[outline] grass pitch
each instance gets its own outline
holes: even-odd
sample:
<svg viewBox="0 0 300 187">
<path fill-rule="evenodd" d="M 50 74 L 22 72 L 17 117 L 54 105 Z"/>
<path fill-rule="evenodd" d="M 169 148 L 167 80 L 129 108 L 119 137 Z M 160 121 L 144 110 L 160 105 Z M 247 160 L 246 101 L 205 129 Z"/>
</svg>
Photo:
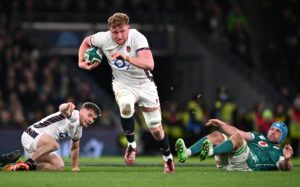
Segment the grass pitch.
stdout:
<svg viewBox="0 0 300 187">
<path fill-rule="evenodd" d="M 168 174 L 163 174 L 162 157 L 144 157 L 138 156 L 136 166 L 127 167 L 124 163 L 122 157 L 104 157 L 95 159 L 89 158 L 79 158 L 81 172 L 70 172 L 70 160 L 66 158 L 66 167 L 64 172 L 13 172 L 0 171 L 0 187 L 12 186 L 13 187 L 24 186 L 53 187 L 70 187 L 98 186 L 109 187 L 113 186 L 128 187 L 133 187 L 137 186 L 142 187 L 180 187 L 201 186 L 206 187 L 210 186 L 214 187 L 218 186 L 222 187 L 233 186 L 266 186 L 277 187 L 288 186 L 286 187 L 300 186 L 300 159 L 293 159 L 294 169 L 290 172 L 226 172 L 217 170 L 212 159 L 200 162 L 198 157 L 191 158 L 184 164 L 176 163 L 176 174 L 172 175 Z"/>
</svg>

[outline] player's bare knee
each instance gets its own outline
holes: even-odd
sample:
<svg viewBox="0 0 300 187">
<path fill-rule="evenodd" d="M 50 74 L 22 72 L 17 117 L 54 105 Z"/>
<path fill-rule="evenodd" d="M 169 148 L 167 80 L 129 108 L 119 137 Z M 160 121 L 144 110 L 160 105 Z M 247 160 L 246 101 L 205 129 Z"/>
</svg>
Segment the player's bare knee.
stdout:
<svg viewBox="0 0 300 187">
<path fill-rule="evenodd" d="M 149 128 L 150 131 L 153 136 L 156 140 L 162 140 L 164 137 L 164 132 L 161 127 L 162 126 L 154 128 Z"/>
<path fill-rule="evenodd" d="M 231 142 L 232 141 L 234 148 L 234 149 L 238 149 L 243 146 L 244 141 L 243 140 L 242 136 L 238 133 L 233 134 L 230 138 Z"/>
<path fill-rule="evenodd" d="M 54 153 L 53 153 L 50 155 L 51 159 L 51 164 L 53 168 L 53 170 L 59 171 L 63 171 L 65 166 L 65 164 L 62 158 L 56 154 Z"/>
<path fill-rule="evenodd" d="M 207 137 L 213 145 L 217 145 L 222 143 L 225 139 L 223 135 L 223 134 L 218 131 L 215 131 L 213 132 L 207 136 Z"/>
<path fill-rule="evenodd" d="M 127 118 L 132 116 L 133 114 L 133 109 L 132 109 L 130 104 L 128 103 L 124 104 L 122 104 L 121 109 L 121 113 L 122 117 Z"/>
<path fill-rule="evenodd" d="M 124 102 L 122 101 L 118 103 L 119 105 L 119 106 L 121 117 L 125 118 L 129 118 L 133 116 L 134 112 L 134 106 L 133 102 L 132 104 L 129 102 Z"/>
<path fill-rule="evenodd" d="M 51 144 L 52 150 L 58 150 L 60 146 L 58 142 L 54 141 L 56 142 L 52 142 Z"/>
<path fill-rule="evenodd" d="M 121 115 L 124 118 L 129 118 L 133 116 L 134 112 L 134 108 L 135 98 L 126 91 L 119 94 L 123 95 L 119 97 L 118 96 L 117 101 L 120 111 Z"/>
<path fill-rule="evenodd" d="M 59 171 L 63 171 L 65 166 L 64 162 L 61 162 L 56 165 L 56 170 Z"/>
<path fill-rule="evenodd" d="M 222 134 L 218 131 L 214 131 L 208 135 L 208 137 L 217 138 L 222 136 Z"/>
</svg>

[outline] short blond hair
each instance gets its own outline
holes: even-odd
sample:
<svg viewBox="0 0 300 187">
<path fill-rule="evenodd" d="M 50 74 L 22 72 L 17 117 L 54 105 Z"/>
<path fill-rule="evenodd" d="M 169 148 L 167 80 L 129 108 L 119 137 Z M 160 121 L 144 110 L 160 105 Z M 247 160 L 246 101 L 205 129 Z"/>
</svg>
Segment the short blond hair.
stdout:
<svg viewBox="0 0 300 187">
<path fill-rule="evenodd" d="M 129 16 L 128 18 L 127 14 L 123 13 L 114 13 L 110 18 L 109 16 L 108 23 L 109 27 L 115 27 L 124 25 L 128 25 L 129 23 Z"/>
</svg>

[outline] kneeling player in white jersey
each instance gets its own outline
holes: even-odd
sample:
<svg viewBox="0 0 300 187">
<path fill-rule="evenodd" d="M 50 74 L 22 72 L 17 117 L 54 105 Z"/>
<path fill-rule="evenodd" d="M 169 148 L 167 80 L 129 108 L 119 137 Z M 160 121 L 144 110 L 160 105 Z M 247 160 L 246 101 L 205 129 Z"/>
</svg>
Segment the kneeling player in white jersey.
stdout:
<svg viewBox="0 0 300 187">
<path fill-rule="evenodd" d="M 225 123 L 217 119 L 212 119 L 205 125 L 218 127 L 221 132 L 215 131 L 197 141 L 197 142 L 187 149 L 182 139 L 178 139 L 175 146 L 178 156 L 179 162 L 184 162 L 190 156 L 200 153 L 200 159 L 203 160 L 208 156 L 215 156 L 216 164 L 219 169 L 230 171 L 270 171 L 277 170 L 290 171 L 293 167 L 291 159 L 293 154 L 293 148 L 288 144 L 281 148 L 280 145 L 285 139 L 288 133 L 288 127 L 282 122 L 277 122 L 273 123 L 269 130 L 267 135 L 261 134 L 254 132 L 245 132 Z"/>
<path fill-rule="evenodd" d="M 172 155 L 170 151 L 168 138 L 165 134 L 161 122 L 161 115 L 159 99 L 156 86 L 150 71 L 154 69 L 154 62 L 152 54 L 145 36 L 135 29 L 130 29 L 129 22 L 129 18 L 126 14 L 120 13 L 116 13 L 108 19 L 109 31 L 103 32 L 99 32 L 84 39 L 79 49 L 79 67 L 83 69 L 90 70 L 98 66 L 99 63 L 91 63 L 84 60 L 84 54 L 86 49 L 93 46 L 99 48 L 107 58 L 113 73 L 113 90 L 120 110 L 122 127 L 125 135 L 128 141 L 128 146 L 125 153 L 124 159 L 127 165 L 133 165 L 135 162 L 137 148 L 134 135 L 134 105 L 137 103 L 143 114 L 146 123 L 150 131 L 157 142 L 160 149 L 163 155 L 164 165 L 164 173 L 175 173 L 175 168 Z"/>
<path fill-rule="evenodd" d="M 102 114 L 99 108 L 96 104 L 89 102 L 84 103 L 80 110 L 75 110 L 75 105 L 69 101 L 68 103 L 64 103 L 59 106 L 59 111 L 46 117 L 27 128 L 27 130 L 22 134 L 21 141 L 25 151 L 30 157 L 24 162 L 17 163 L 16 165 L 11 165 L 7 167 L 7 171 L 35 170 L 60 171 L 64 169 L 64 161 L 59 155 L 54 152 L 59 148 L 58 140 L 62 138 L 68 138 L 72 139 L 71 150 L 72 171 L 79 171 L 78 159 L 79 155 L 79 141 L 82 135 L 82 127 L 88 127 Z"/>
</svg>

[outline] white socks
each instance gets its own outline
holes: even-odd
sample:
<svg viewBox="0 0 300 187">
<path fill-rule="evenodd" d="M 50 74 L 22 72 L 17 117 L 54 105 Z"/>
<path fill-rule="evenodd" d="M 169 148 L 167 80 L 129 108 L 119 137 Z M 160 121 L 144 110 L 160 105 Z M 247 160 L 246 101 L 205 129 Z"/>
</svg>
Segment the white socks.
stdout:
<svg viewBox="0 0 300 187">
<path fill-rule="evenodd" d="M 137 146 L 136 142 L 135 141 L 130 143 L 128 141 L 128 148 L 131 144 L 132 148 L 136 148 Z"/>
<path fill-rule="evenodd" d="M 186 149 L 186 156 L 189 157 L 191 156 L 191 150 L 190 149 Z"/>
<path fill-rule="evenodd" d="M 166 161 L 169 159 L 172 159 L 173 161 L 173 157 L 171 153 L 170 155 L 166 156 L 163 155 L 163 160 Z"/>
</svg>

